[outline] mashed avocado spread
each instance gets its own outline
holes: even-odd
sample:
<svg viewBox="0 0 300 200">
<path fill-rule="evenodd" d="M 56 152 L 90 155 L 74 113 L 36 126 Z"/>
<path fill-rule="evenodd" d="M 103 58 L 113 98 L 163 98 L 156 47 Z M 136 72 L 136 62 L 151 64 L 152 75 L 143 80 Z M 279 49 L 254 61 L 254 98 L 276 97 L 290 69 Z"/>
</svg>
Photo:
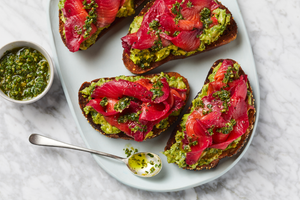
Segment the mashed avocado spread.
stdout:
<svg viewBox="0 0 300 200">
<path fill-rule="evenodd" d="M 118 12 L 116 16 L 117 17 L 119 18 L 126 17 L 130 16 L 136 13 L 135 12 L 134 0 L 125 0 L 124 4 L 121 7 L 118 11 Z M 95 43 L 98 37 L 102 30 L 109 27 L 110 25 L 107 26 L 98 28 L 96 32 L 90 37 L 84 41 L 80 44 L 80 48 L 81 50 L 85 50 L 89 48 L 91 45 Z M 64 6 L 66 0 L 61 0 L 58 5 L 59 9 L 61 10 Z M 66 18 L 64 16 L 62 12 L 61 11 L 60 18 L 64 23 L 66 22 Z M 63 32 L 64 38 L 65 36 L 65 30 L 64 28 Z"/>
<path fill-rule="evenodd" d="M 217 18 L 218 24 L 211 27 L 208 26 L 207 23 L 208 20 L 202 18 L 202 22 L 205 28 L 204 28 L 202 33 L 199 37 L 200 45 L 197 50 L 188 52 L 183 50 L 172 44 L 163 48 L 159 49 L 156 52 L 152 49 L 146 49 L 142 50 L 136 49 L 130 49 L 130 59 L 136 64 L 140 66 L 141 68 L 145 68 L 149 67 L 151 62 L 156 62 L 160 61 L 164 59 L 171 54 L 178 56 L 188 56 L 192 55 L 197 52 L 205 50 L 206 46 L 218 40 L 223 33 L 226 29 L 226 26 L 230 24 L 231 15 L 226 13 L 226 10 L 218 8 L 212 11 L 213 16 Z M 134 33 L 138 31 L 141 25 L 144 16 L 136 16 L 130 26 L 129 31 L 130 33 Z M 205 16 L 210 16 L 210 9 L 203 9 L 209 14 Z"/>
<path fill-rule="evenodd" d="M 131 77 L 123 76 L 119 76 L 115 78 L 115 80 L 119 80 L 121 79 L 133 82 L 138 80 L 141 79 L 147 78 L 148 79 L 153 83 L 157 82 L 159 80 L 164 77 L 166 78 L 168 83 L 170 87 L 172 87 L 180 89 L 186 89 L 186 85 L 183 81 L 182 77 L 170 77 L 162 72 L 160 72 L 162 73 L 151 78 L 149 78 L 141 76 L 129 76 Z M 97 124 L 101 125 L 101 130 L 107 134 L 117 134 L 121 132 L 118 128 L 111 125 L 105 120 L 104 116 L 97 112 L 90 106 L 86 106 L 84 109 L 85 115 L 90 114 L 92 117 L 94 123 Z M 83 96 L 84 94 L 84 97 L 88 97 L 89 100 L 92 100 L 91 95 L 93 92 L 96 86 L 100 86 L 105 83 L 110 81 L 103 78 L 101 78 L 96 82 L 92 82 L 90 86 L 80 91 Z M 169 124 L 167 119 L 165 119 L 154 126 L 158 129 L 163 129 L 167 128 Z M 174 111 L 171 115 L 173 116 L 177 116 L 180 114 L 180 110 L 176 110 L 178 111 Z M 153 135 L 153 131 L 151 131 L 146 135 L 145 139 Z"/>
<path fill-rule="evenodd" d="M 193 111 L 198 107 L 200 103 L 202 98 L 207 95 L 208 85 L 209 84 L 205 84 L 202 89 L 197 98 L 195 98 L 192 102 L 192 106 L 190 112 L 190 113 L 183 115 L 182 121 L 181 121 L 180 125 L 182 129 L 181 131 L 178 130 L 175 137 L 176 143 L 173 144 L 169 150 L 163 152 L 163 154 L 168 157 L 167 158 L 168 163 L 176 163 L 179 167 L 184 168 L 182 167 L 187 167 L 186 161 L 185 160 L 187 152 L 190 152 L 191 150 L 189 145 L 186 145 L 184 149 L 182 147 L 182 141 L 184 138 L 184 132 L 186 129 L 185 125 L 188 118 Z M 241 137 L 240 137 L 235 140 L 224 150 L 217 149 L 213 148 L 208 148 L 204 150 L 198 162 L 193 165 L 188 165 L 194 170 L 197 166 L 206 165 L 210 163 L 214 160 L 218 158 L 222 153 L 222 152 L 232 148 L 235 148 L 241 139 Z M 219 63 L 219 65 L 215 67 L 213 71 L 209 76 L 208 78 L 210 82 L 214 81 L 214 77 L 220 67 L 221 67 L 222 63 Z M 233 67 L 238 70 L 239 66 L 236 62 Z M 252 99 L 251 97 L 248 99 Z"/>
</svg>

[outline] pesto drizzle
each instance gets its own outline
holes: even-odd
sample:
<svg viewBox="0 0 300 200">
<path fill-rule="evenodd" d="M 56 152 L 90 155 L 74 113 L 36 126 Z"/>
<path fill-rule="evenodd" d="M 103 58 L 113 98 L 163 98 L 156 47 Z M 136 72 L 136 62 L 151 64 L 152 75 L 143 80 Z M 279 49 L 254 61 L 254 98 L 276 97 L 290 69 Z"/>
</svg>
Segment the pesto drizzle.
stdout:
<svg viewBox="0 0 300 200">
<path fill-rule="evenodd" d="M 177 2 L 174 4 L 173 5 L 171 9 L 172 13 L 176 15 L 175 19 L 174 17 L 175 24 L 178 24 L 179 20 L 183 19 L 183 17 L 181 13 L 181 9 L 182 9 L 181 5 L 184 1 L 181 3 Z"/>
<path fill-rule="evenodd" d="M 153 84 L 153 88 L 149 90 L 153 93 L 153 95 L 152 99 L 154 99 L 162 96 L 164 93 L 162 90 L 163 85 L 161 81 L 162 80 L 159 80 Z"/>
<path fill-rule="evenodd" d="M 83 3 L 84 7 L 83 8 L 87 10 L 90 10 L 87 17 L 86 18 L 84 26 L 83 24 L 83 29 L 82 31 L 80 27 L 77 32 L 80 36 L 83 30 L 84 32 L 83 36 L 85 39 L 88 38 L 90 35 L 91 30 L 92 32 L 92 23 L 95 24 L 96 24 L 97 20 L 97 14 L 96 9 L 98 6 L 98 4 L 94 1 L 96 0 L 90 0 L 90 3 L 87 3 L 87 0 L 84 0 Z M 75 28 L 76 30 L 76 25 Z"/>
</svg>

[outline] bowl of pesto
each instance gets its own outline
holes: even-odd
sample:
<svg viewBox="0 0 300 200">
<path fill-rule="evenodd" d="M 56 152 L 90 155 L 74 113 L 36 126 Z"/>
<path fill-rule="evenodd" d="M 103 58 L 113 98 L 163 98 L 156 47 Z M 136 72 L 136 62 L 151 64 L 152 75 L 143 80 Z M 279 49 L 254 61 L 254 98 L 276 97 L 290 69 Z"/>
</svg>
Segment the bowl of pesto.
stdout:
<svg viewBox="0 0 300 200">
<path fill-rule="evenodd" d="M 0 96 L 9 101 L 16 103 L 25 104 L 32 103 L 42 98 L 49 90 L 52 84 L 54 76 L 54 67 L 51 58 L 44 48 L 34 43 L 27 41 L 16 41 L 7 44 L 0 49 Z"/>
</svg>

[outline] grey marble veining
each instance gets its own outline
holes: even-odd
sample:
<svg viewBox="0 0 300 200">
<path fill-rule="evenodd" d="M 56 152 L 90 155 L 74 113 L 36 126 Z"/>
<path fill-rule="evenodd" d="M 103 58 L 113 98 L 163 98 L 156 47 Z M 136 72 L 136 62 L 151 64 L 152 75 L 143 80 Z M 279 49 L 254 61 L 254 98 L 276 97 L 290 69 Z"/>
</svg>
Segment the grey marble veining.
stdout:
<svg viewBox="0 0 300 200">
<path fill-rule="evenodd" d="M 298 132 L 300 128 L 300 78 L 299 68 L 300 58 L 300 0 L 283 1 L 275 0 L 238 0 L 239 5 L 247 28 L 253 50 L 259 78 L 261 97 L 261 111 L 256 134 L 248 151 L 236 166 L 227 173 L 218 179 L 198 187 L 178 192 L 162 193 L 149 192 L 135 189 L 124 185 L 111 177 L 99 167 L 90 155 L 76 151 L 37 147 L 29 144 L 28 138 L 31 133 L 42 133 L 72 144 L 84 146 L 84 143 L 77 129 L 67 104 L 58 76 L 56 75 L 52 88 L 44 98 L 33 104 L 27 105 L 15 105 L 0 98 L 0 199 L 26 199 L 30 200 L 39 199 L 47 200 L 58 199 L 64 200 L 73 199 L 139 199 L 143 200 L 170 199 L 180 200 L 213 199 L 299 199 L 300 177 L 300 137 Z M 51 55 L 50 41 L 46 18 L 46 6 L 43 0 L 1 0 L 0 9 L 0 46 L 15 40 L 30 40 L 42 45 Z"/>
</svg>

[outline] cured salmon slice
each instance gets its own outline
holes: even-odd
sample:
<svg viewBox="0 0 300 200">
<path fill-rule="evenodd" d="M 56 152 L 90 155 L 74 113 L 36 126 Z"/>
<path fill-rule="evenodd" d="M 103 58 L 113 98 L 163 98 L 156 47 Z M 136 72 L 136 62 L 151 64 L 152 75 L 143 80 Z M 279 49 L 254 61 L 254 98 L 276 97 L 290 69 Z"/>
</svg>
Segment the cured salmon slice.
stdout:
<svg viewBox="0 0 300 200">
<path fill-rule="evenodd" d="M 127 81 L 122 79 L 117 81 L 112 81 L 105 83 L 100 87 L 96 87 L 94 93 L 92 94 L 92 98 L 99 98 L 106 97 L 118 99 L 124 96 L 131 96 L 145 102 L 150 102 L 151 98 L 152 98 L 153 94 L 144 87 L 138 83 Z"/>
<path fill-rule="evenodd" d="M 97 27 L 99 28 L 104 27 L 111 24 L 115 19 L 119 9 L 121 3 L 120 0 L 95 0 L 95 1 L 97 4 L 98 5 L 96 9 L 97 15 Z"/>
</svg>

